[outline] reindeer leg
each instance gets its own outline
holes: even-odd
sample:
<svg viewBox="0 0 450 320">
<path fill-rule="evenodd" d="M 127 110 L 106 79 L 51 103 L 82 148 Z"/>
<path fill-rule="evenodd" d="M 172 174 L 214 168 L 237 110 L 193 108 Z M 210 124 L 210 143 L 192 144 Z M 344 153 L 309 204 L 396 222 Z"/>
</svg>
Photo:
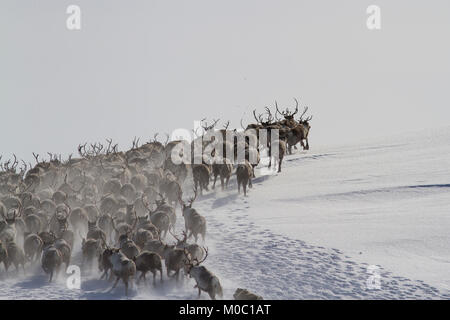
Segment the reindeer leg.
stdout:
<svg viewBox="0 0 450 320">
<path fill-rule="evenodd" d="M 139 285 L 140 281 L 142 278 L 144 274 L 142 271 L 141 274 L 137 280 L 136 284 L 137 282 L 137 285 Z"/>
<path fill-rule="evenodd" d="M 215 189 L 216 179 L 217 181 L 217 175 L 214 175 L 214 180 L 213 184 L 212 189 Z"/>
<path fill-rule="evenodd" d="M 116 280 L 113 285 L 113 287 L 109 290 L 112 291 L 116 287 L 120 279 L 120 278 L 121 277 L 117 276 Z"/>
<path fill-rule="evenodd" d="M 143 273 L 144 283 L 146 286 L 148 282 L 147 283 L 146 273 Z"/>
<path fill-rule="evenodd" d="M 127 280 L 123 279 L 123 281 L 125 285 L 125 293 L 127 297 L 128 295 L 128 278 Z"/>
<path fill-rule="evenodd" d="M 110 282 L 114 279 L 113 278 L 114 275 L 112 270 L 110 270 L 110 275 L 108 281 L 109 282 Z"/>
</svg>

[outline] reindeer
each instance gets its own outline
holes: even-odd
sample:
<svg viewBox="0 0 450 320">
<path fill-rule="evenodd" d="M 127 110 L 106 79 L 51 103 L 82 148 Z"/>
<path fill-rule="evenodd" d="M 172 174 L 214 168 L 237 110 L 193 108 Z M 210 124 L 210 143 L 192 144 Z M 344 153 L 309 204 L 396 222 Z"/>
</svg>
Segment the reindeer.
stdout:
<svg viewBox="0 0 450 320">
<path fill-rule="evenodd" d="M 59 205 L 56 210 L 55 216 L 58 226 L 55 233 L 56 233 L 57 238 L 64 240 L 69 246 L 70 252 L 73 245 L 74 239 L 74 235 L 73 231 L 68 229 L 68 218 L 71 214 L 71 210 L 69 204 L 64 204 L 66 205 Z"/>
<path fill-rule="evenodd" d="M 292 128 L 296 126 L 297 124 L 294 118 L 294 117 L 298 112 L 298 100 L 295 98 L 294 98 L 296 105 L 295 109 L 292 113 L 287 107 L 285 111 L 280 111 L 278 108 L 277 102 L 275 102 L 276 106 L 276 112 L 278 115 L 278 113 L 284 117 L 284 120 L 280 121 L 280 124 Z"/>
<path fill-rule="evenodd" d="M 155 280 L 157 271 L 160 271 L 161 282 L 163 281 L 163 277 L 161 257 L 160 255 L 154 252 L 142 251 L 139 255 L 133 258 L 136 265 L 136 270 L 142 272 L 137 282 L 139 282 L 143 278 L 146 282 L 146 274 L 149 270 L 153 275 L 153 285 L 155 285 Z"/>
<path fill-rule="evenodd" d="M 0 210 L 5 223 L 4 224 L 3 226 L 0 230 L 0 240 L 6 243 L 15 241 L 17 233 L 17 231 L 15 227 L 16 221 L 16 219 L 20 217 L 22 213 L 22 206 L 21 208 L 20 206 L 18 210 L 14 209 L 12 209 L 5 215 L 4 213 L 6 208 L 1 208 L 0 206 Z"/>
<path fill-rule="evenodd" d="M 117 285 L 117 284 L 121 278 L 124 283 L 125 287 L 125 293 L 128 297 L 128 284 L 130 279 L 134 278 L 136 271 L 136 266 L 133 260 L 129 259 L 125 255 L 121 250 L 116 248 L 111 249 L 107 249 L 103 252 L 108 258 L 112 266 L 112 273 L 116 276 L 116 280 L 111 290 L 112 291 Z"/>
<path fill-rule="evenodd" d="M 88 239 L 82 238 L 82 265 L 85 265 L 85 263 L 88 263 L 91 267 L 96 258 L 98 259 L 102 252 L 103 248 L 104 239 L 103 238 L 99 239 L 87 238 Z"/>
<path fill-rule="evenodd" d="M 63 257 L 60 251 L 56 248 L 54 244 L 49 244 L 44 247 L 42 256 L 42 260 L 41 264 L 43 269 L 46 274 L 50 274 L 49 282 L 51 282 L 55 273 L 58 274 L 59 272 L 60 267 L 63 261 Z"/>
<path fill-rule="evenodd" d="M 135 232 L 133 240 L 136 245 L 142 250 L 147 242 L 153 239 L 153 235 L 154 236 L 152 232 L 146 229 L 141 228 L 137 228 L 139 229 Z M 157 233 L 157 230 L 155 226 L 155 230 Z"/>
<path fill-rule="evenodd" d="M 159 210 L 157 205 L 156 210 L 151 210 L 147 203 L 146 205 L 147 209 L 150 215 L 150 220 L 153 225 L 155 225 L 158 230 L 159 234 L 165 238 L 167 233 L 170 228 L 171 223 L 169 214 L 164 210 Z"/>
<path fill-rule="evenodd" d="M 72 247 L 68 244 L 66 240 L 62 238 L 57 238 L 54 243 L 55 248 L 59 251 L 61 255 L 62 261 L 65 265 L 65 269 L 67 269 L 70 264 L 71 256 L 71 249 Z"/>
<path fill-rule="evenodd" d="M 88 219 L 86 211 L 82 208 L 78 207 L 70 211 L 70 215 L 68 219 L 73 227 L 74 228 L 79 230 L 80 229 L 84 227 L 88 221 Z"/>
<path fill-rule="evenodd" d="M 239 288 L 238 287 L 233 295 L 233 296 L 235 299 L 236 300 L 263 300 L 263 298 L 262 297 L 251 292 L 246 289 Z"/>
<path fill-rule="evenodd" d="M 158 235 L 158 239 L 154 239 L 147 241 L 143 248 L 143 251 L 147 251 L 154 252 L 161 256 L 162 260 L 163 259 L 165 258 L 164 254 L 165 250 L 168 245 L 162 242 L 160 235 Z"/>
<path fill-rule="evenodd" d="M 182 190 L 180 185 L 176 178 L 169 178 L 170 174 L 166 174 L 165 180 L 161 181 L 160 187 L 160 191 L 167 199 L 169 203 L 175 207 L 176 207 L 177 203 L 178 196 L 182 196 Z"/>
<path fill-rule="evenodd" d="M 303 119 L 304 114 L 307 112 L 308 108 L 306 106 L 303 112 L 298 121 L 298 124 L 291 128 L 287 136 L 287 140 L 286 140 L 288 148 L 288 153 L 292 155 L 292 147 L 295 147 L 297 143 L 301 142 L 300 143 L 304 150 L 309 150 L 308 134 L 311 127 L 309 123 L 313 117 L 311 115 L 305 119 Z M 305 140 L 306 144 L 302 141 Z"/>
<path fill-rule="evenodd" d="M 111 247 L 110 249 L 105 243 L 104 245 L 106 248 L 101 253 L 98 257 L 98 267 L 100 272 L 103 272 L 100 278 L 100 280 L 101 280 L 108 277 L 108 272 L 111 271 L 110 274 L 109 281 L 112 280 L 113 275 L 112 270 L 113 266 L 110 260 L 109 259 Z"/>
<path fill-rule="evenodd" d="M 121 187 L 121 189 L 120 194 L 126 199 L 127 203 L 132 203 L 135 201 L 137 192 L 136 193 L 136 189 L 133 184 L 129 183 L 125 184 Z"/>
<path fill-rule="evenodd" d="M 107 235 L 108 235 L 110 240 L 112 239 L 112 233 L 114 230 L 114 222 L 112 217 L 108 214 L 103 214 L 98 218 L 97 223 L 98 227 Z"/>
<path fill-rule="evenodd" d="M 238 193 L 240 193 L 241 184 L 242 185 L 245 197 L 247 194 L 247 186 L 252 187 L 253 168 L 252 167 L 250 163 L 246 160 L 245 159 L 244 163 L 238 164 L 237 168 L 236 169 L 236 174 L 238 186 Z"/>
<path fill-rule="evenodd" d="M 38 259 L 39 258 L 43 248 L 43 240 L 35 233 L 24 232 L 24 253 L 26 258 L 30 261 L 34 261 Z"/>
<path fill-rule="evenodd" d="M 195 243 L 193 244 L 187 244 L 187 236 L 186 232 L 182 231 L 183 237 L 183 239 L 179 239 L 175 234 L 171 233 L 171 234 L 177 241 L 176 248 L 185 249 L 189 252 L 190 256 L 194 259 L 201 260 L 204 256 L 204 251 L 202 247 Z"/>
<path fill-rule="evenodd" d="M 150 232 L 150 238 L 148 239 L 157 238 L 159 234 L 158 228 L 149 220 L 149 215 L 144 215 L 146 216 L 139 216 L 138 218 L 137 227 L 136 225 L 137 232 L 140 230 L 144 230 Z"/>
<path fill-rule="evenodd" d="M 116 225 L 115 220 L 117 219 L 115 218 L 112 219 L 112 225 L 115 232 L 116 240 L 116 242 L 119 241 L 121 235 L 127 235 L 132 234 L 136 226 L 138 220 L 136 214 L 135 210 L 131 211 L 135 214 L 135 217 L 134 222 L 132 226 L 129 224 L 123 221 Z"/>
<path fill-rule="evenodd" d="M 205 291 L 209 295 L 212 300 L 215 300 L 217 295 L 220 297 L 223 297 L 223 292 L 222 287 L 218 278 L 210 271 L 206 267 L 199 265 L 205 261 L 208 256 L 208 249 L 204 247 L 205 253 L 205 257 L 199 261 L 195 259 L 190 258 L 190 254 L 189 254 L 186 249 L 185 254 L 187 258 L 185 261 L 185 269 L 186 273 L 196 281 L 196 286 L 193 287 L 198 289 L 198 298 L 200 297 L 201 291 Z"/>
<path fill-rule="evenodd" d="M 167 275 L 169 277 L 176 277 L 176 281 L 180 280 L 179 279 L 179 273 L 182 268 L 183 268 L 186 258 L 184 249 L 180 249 L 175 247 L 175 245 L 165 245 L 163 254 L 165 262 Z M 174 273 L 173 275 L 169 275 L 172 270 Z"/>
<path fill-rule="evenodd" d="M 211 175 L 210 168 L 205 164 L 194 164 L 196 165 L 192 165 L 192 171 L 193 175 L 194 185 L 196 189 L 200 186 L 200 194 L 203 194 L 203 190 L 209 191 L 208 187 L 210 179 L 210 173 Z"/>
<path fill-rule="evenodd" d="M 284 112 L 279 111 L 277 103 L 276 106 L 276 114 L 279 114 L 283 116 L 285 120 L 279 121 L 279 124 L 289 129 L 286 135 L 281 135 L 280 133 L 280 138 L 287 138 L 288 150 L 289 154 L 292 154 L 291 148 L 300 142 L 304 150 L 309 150 L 308 134 L 311 127 L 309 124 L 312 118 L 312 116 L 303 119 L 303 117 L 306 113 L 309 107 L 305 107 L 298 121 L 293 118 L 298 111 L 298 102 L 295 98 L 296 105 L 295 112 L 290 112 L 288 108 Z M 306 146 L 303 142 L 304 139 L 306 142 Z"/>
<path fill-rule="evenodd" d="M 223 191 L 227 186 L 228 188 L 228 183 L 232 173 L 233 167 L 231 161 L 223 157 L 222 161 L 216 159 L 213 163 L 212 168 L 214 179 L 213 187 L 211 188 L 215 189 L 216 179 L 217 181 L 217 176 L 220 176 L 221 186 Z"/>
<path fill-rule="evenodd" d="M 156 208 L 157 211 L 165 212 L 169 217 L 170 223 L 170 227 L 173 231 L 174 230 L 176 222 L 176 217 L 175 208 L 172 206 L 166 203 L 166 201 L 163 195 L 159 194 L 160 198 L 155 200 Z"/>
<path fill-rule="evenodd" d="M 123 252 L 127 258 L 131 259 L 136 256 L 139 255 L 140 251 L 139 247 L 134 243 L 134 241 L 129 238 L 128 234 L 122 234 L 119 238 L 119 243 L 121 252 Z"/>
<path fill-rule="evenodd" d="M 274 144 L 276 149 L 276 145 L 278 145 L 278 156 L 275 160 L 278 164 L 278 172 L 281 172 L 281 167 L 283 158 L 286 153 L 286 142 L 282 140 L 279 140 Z M 272 144 L 269 149 L 269 157 L 270 159 L 268 167 L 271 168 L 272 162 L 272 146 L 273 148 Z"/>
<path fill-rule="evenodd" d="M 26 260 L 25 255 L 23 251 L 14 241 L 11 241 L 7 243 L 7 251 L 9 262 L 14 265 L 17 272 L 19 271 L 19 266 L 21 265 L 23 269 L 24 274 L 25 272 L 25 264 Z"/>
<path fill-rule="evenodd" d="M 198 239 L 198 235 L 202 236 L 203 241 L 205 241 L 206 229 L 206 219 L 197 212 L 196 209 L 193 209 L 192 206 L 197 196 L 197 189 L 194 189 L 194 197 L 190 198 L 187 205 L 181 198 L 179 200 L 182 207 L 182 214 L 185 220 L 185 230 L 188 234 L 188 238 L 194 236 L 196 243 Z"/>
<path fill-rule="evenodd" d="M 89 204 L 83 207 L 88 219 L 88 221 L 94 221 L 98 222 L 100 215 L 99 211 L 95 204 Z"/>
<path fill-rule="evenodd" d="M 89 239 L 99 240 L 103 240 L 106 241 L 106 235 L 105 231 L 100 228 L 99 227 L 97 224 L 98 219 L 94 220 L 96 221 L 89 221 L 88 219 L 88 229 L 87 236 L 85 236 Z"/>
<path fill-rule="evenodd" d="M 37 234 L 41 231 L 42 227 L 42 223 L 43 224 L 41 219 L 38 215 L 33 213 L 28 213 L 30 214 L 25 215 L 24 221 L 28 232 L 31 233 Z M 36 211 L 34 207 L 29 207 L 25 210 L 32 208 L 31 212 L 32 212 Z"/>
</svg>

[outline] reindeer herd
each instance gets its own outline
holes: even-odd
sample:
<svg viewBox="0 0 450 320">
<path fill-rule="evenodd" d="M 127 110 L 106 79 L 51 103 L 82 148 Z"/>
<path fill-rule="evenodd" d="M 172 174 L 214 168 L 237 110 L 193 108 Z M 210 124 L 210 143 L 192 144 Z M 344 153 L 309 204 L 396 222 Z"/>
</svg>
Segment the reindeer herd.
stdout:
<svg viewBox="0 0 450 320">
<path fill-rule="evenodd" d="M 27 272 L 27 267 L 39 264 L 51 283 L 61 270 L 66 270 L 74 257 L 80 257 L 82 270 L 98 269 L 102 279 L 115 282 L 111 290 L 122 280 L 128 296 L 128 285 L 145 279 L 149 271 L 153 276 L 153 283 L 179 279 L 180 275 L 194 278 L 199 296 L 203 290 L 213 299 L 223 296 L 219 279 L 202 264 L 208 256 L 208 248 L 197 243 L 206 244 L 207 220 L 194 206 L 196 199 L 209 190 L 210 181 L 214 190 L 219 176 L 222 190 L 227 189 L 231 176 L 236 175 L 239 194 L 242 186 L 245 197 L 255 175 L 255 168 L 260 162 L 263 151 L 270 158 L 269 168 L 274 160 L 280 173 L 283 157 L 300 143 L 304 150 L 309 150 L 308 136 L 311 117 L 305 118 L 307 107 L 297 120 L 298 104 L 296 99 L 295 110 L 280 110 L 275 102 L 275 114 L 266 106 L 264 115 L 253 112 L 256 122 L 244 127 L 241 120 L 242 130 L 228 130 L 229 122 L 220 130 L 215 129 L 218 119 L 209 125 L 202 119 L 202 132 L 182 151 L 193 161 L 173 161 L 179 145 L 187 142 L 181 140 L 160 142 L 156 134 L 151 141 L 141 144 L 136 137 L 130 150 L 121 152 L 111 139 L 104 145 L 100 143 L 78 145 L 78 157 L 69 156 L 67 161 L 50 152 L 48 161 L 33 153 L 36 165 L 19 162 L 16 158 L 0 163 L 0 262 L 4 267 L 0 273 Z M 201 161 L 194 161 L 194 144 L 201 147 Z M 224 140 L 206 138 L 208 132 L 218 133 Z M 271 138 L 276 129 L 276 139 L 262 141 L 263 130 Z M 183 231 L 177 235 L 176 227 L 184 219 Z M 74 246 L 81 248 L 80 252 L 74 252 Z M 239 157 L 238 150 L 244 150 L 243 156 Z M 241 296 L 249 298 L 250 293 Z M 176 213 L 180 209 L 181 217 Z"/>
</svg>

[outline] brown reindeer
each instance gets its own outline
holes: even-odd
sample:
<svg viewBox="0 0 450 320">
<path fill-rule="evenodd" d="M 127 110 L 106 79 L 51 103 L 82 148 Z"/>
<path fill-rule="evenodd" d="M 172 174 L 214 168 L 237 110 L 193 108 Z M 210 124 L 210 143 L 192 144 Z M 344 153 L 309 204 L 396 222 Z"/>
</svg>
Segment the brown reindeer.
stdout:
<svg viewBox="0 0 450 320">
<path fill-rule="evenodd" d="M 252 187 L 253 168 L 252 167 L 250 163 L 246 160 L 245 159 L 244 163 L 239 164 L 237 167 L 236 172 L 238 187 L 238 193 L 240 193 L 241 184 L 242 185 L 245 197 L 247 194 L 247 186 Z"/>
</svg>

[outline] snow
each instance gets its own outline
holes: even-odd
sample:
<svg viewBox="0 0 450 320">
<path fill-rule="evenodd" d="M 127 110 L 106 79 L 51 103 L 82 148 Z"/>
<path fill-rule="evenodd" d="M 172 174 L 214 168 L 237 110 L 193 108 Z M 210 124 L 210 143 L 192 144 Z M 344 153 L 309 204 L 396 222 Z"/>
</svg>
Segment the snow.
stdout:
<svg viewBox="0 0 450 320">
<path fill-rule="evenodd" d="M 219 187 L 196 200 L 194 207 L 207 218 L 208 231 L 205 245 L 209 248 L 210 255 L 204 264 L 219 277 L 224 289 L 224 299 L 231 299 L 236 287 L 246 288 L 268 299 L 450 299 L 450 233 L 450 128 L 409 133 L 347 146 L 315 146 L 312 138 L 311 150 L 298 152 L 285 158 L 281 174 L 273 174 L 263 167 L 257 170 L 253 186 L 247 197 L 238 195 L 234 177 L 230 182 L 229 189 L 222 192 Z M 89 274 L 82 273 L 81 290 L 68 289 L 65 284 L 66 276 L 60 275 L 56 283 L 49 284 L 39 265 L 27 268 L 27 274 L 0 271 L 0 299 L 125 299 L 123 283 L 110 293 L 111 283 L 98 280 L 100 275 L 96 270 Z M 129 299 L 196 299 L 197 293 L 192 279 L 185 279 L 177 283 L 164 275 L 164 281 L 155 286 L 142 284 L 133 288 Z M 368 288 L 367 281 L 370 275 L 367 268 L 372 265 L 378 266 L 381 280 L 379 289 Z M 182 227 L 182 219 L 178 219 L 178 230 Z M 74 265 L 78 261 L 79 255 L 73 258 Z M 206 294 L 202 293 L 201 299 L 209 299 Z"/>
</svg>

